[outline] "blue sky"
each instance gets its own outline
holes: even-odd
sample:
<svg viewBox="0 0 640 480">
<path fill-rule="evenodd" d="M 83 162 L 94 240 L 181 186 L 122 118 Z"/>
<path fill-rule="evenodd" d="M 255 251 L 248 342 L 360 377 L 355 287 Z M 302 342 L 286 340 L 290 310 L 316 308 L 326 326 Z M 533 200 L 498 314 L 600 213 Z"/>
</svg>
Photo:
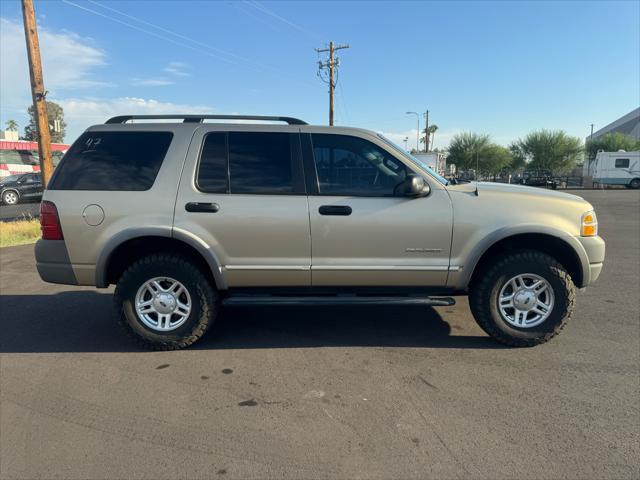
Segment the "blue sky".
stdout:
<svg viewBox="0 0 640 480">
<path fill-rule="evenodd" d="M 504 145 L 535 128 L 563 129 L 575 136 L 586 137 L 591 122 L 598 129 L 640 105 L 640 1 L 619 2 L 331 2 L 131 1 L 35 0 L 41 36 L 45 81 L 50 99 L 64 104 L 70 141 L 90 124 L 100 122 L 112 114 L 189 111 L 221 113 L 273 114 L 297 116 L 311 123 L 327 123 L 327 88 L 316 75 L 318 56 L 313 48 L 322 47 L 330 40 L 351 45 L 340 53 L 341 63 L 336 102 L 336 124 L 359 126 L 386 133 L 399 143 L 406 136 L 415 142 L 415 118 L 403 112 L 430 110 L 430 120 L 439 126 L 435 146 L 445 147 L 452 135 L 463 130 L 488 133 Z M 19 1 L 2 0 L 1 122 L 13 117 L 24 127 L 25 110 L 30 100 Z"/>
</svg>

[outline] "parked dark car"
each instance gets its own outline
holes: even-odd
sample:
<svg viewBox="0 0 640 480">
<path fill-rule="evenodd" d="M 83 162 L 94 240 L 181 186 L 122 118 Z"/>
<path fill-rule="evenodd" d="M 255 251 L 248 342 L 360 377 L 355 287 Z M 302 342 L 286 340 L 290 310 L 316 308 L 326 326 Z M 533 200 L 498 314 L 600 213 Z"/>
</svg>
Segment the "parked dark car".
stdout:
<svg viewBox="0 0 640 480">
<path fill-rule="evenodd" d="M 543 187 L 548 188 L 557 189 L 557 182 L 553 177 L 551 171 L 546 169 L 538 169 L 536 170 L 525 170 L 520 181 L 522 185 Z"/>
<path fill-rule="evenodd" d="M 43 194 L 43 187 L 40 173 L 25 173 L 21 174 L 11 175 L 0 179 L 0 203 L 7 205 L 14 205 L 22 201 L 36 200 L 40 200 Z"/>
</svg>

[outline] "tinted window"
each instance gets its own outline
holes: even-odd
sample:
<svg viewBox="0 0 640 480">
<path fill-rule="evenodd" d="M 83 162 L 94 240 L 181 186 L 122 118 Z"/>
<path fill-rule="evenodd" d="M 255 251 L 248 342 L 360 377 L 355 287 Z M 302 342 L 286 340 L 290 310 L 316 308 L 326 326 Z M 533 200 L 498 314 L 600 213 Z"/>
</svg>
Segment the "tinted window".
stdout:
<svg viewBox="0 0 640 480">
<path fill-rule="evenodd" d="M 201 191 L 212 193 L 226 193 L 228 189 L 227 134 L 224 132 L 216 132 L 207 134 L 204 141 L 198 171 L 196 182 L 198 187 Z"/>
<path fill-rule="evenodd" d="M 153 184 L 171 142 L 173 133 L 168 132 L 86 132 L 74 143 L 56 169 L 49 188 L 60 190 L 140 191 L 149 189 Z"/>
<path fill-rule="evenodd" d="M 395 187 L 402 183 L 407 174 L 406 168 L 402 162 L 374 144 L 361 138 L 342 135 L 322 134 L 312 134 L 314 156 L 319 184 L 320 194 L 341 195 L 384 196 L 393 196 Z"/>
<path fill-rule="evenodd" d="M 286 133 L 254 132 L 228 132 L 229 152 L 230 188 L 231 193 L 276 194 L 294 193 L 294 186 L 290 134 Z"/>
<path fill-rule="evenodd" d="M 619 158 L 615 160 L 615 168 L 629 168 L 630 160 L 631 159 L 625 159 Z"/>
</svg>

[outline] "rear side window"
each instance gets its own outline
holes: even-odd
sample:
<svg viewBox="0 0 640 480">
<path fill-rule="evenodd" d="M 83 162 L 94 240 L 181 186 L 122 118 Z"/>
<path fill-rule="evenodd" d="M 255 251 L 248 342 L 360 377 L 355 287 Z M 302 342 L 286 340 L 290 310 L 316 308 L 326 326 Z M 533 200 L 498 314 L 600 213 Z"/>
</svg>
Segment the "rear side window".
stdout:
<svg viewBox="0 0 640 480">
<path fill-rule="evenodd" d="M 207 134 L 204 141 L 196 179 L 197 188 L 208 193 L 255 194 L 289 194 L 304 193 L 302 174 L 298 159 L 294 154 L 292 137 L 297 138 L 296 134 L 272 132 L 216 132 Z"/>
<path fill-rule="evenodd" d="M 227 193 L 228 187 L 227 134 L 224 132 L 214 132 L 206 135 L 203 146 L 196 181 L 198 187 L 201 191 L 209 193 Z"/>
<path fill-rule="evenodd" d="M 147 191 L 153 184 L 174 135 L 170 132 L 131 132 L 86 132 L 74 143 L 56 169 L 48 188 L 58 190 Z"/>
<path fill-rule="evenodd" d="M 294 192 L 292 160 L 290 140 L 290 134 L 286 133 L 251 132 L 229 132 L 229 153 L 230 189 L 231 193 L 268 194 L 285 194 Z"/>
<path fill-rule="evenodd" d="M 615 161 L 615 168 L 629 168 L 630 160 L 631 159 L 625 158 L 617 158 Z"/>
</svg>

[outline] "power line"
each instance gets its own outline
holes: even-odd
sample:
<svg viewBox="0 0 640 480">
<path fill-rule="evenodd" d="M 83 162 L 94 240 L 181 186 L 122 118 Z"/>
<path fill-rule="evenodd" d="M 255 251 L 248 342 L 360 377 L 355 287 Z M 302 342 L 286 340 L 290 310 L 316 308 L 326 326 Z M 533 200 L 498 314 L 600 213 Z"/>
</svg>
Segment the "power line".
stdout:
<svg viewBox="0 0 640 480">
<path fill-rule="evenodd" d="M 152 36 L 211 57 L 222 61 L 231 65 L 237 65 L 253 69 L 259 71 L 267 71 L 276 76 L 308 85 L 311 85 L 311 82 L 293 78 L 282 74 L 280 70 L 248 59 L 230 52 L 225 51 L 164 28 L 147 21 L 93 1 L 92 3 L 101 7 L 119 14 L 131 19 L 175 36 L 184 40 L 204 47 L 220 53 L 214 53 L 182 41 L 178 41 L 174 39 L 138 26 L 106 14 L 75 3 L 69 0 L 62 0 L 64 3 L 93 14 L 131 28 L 135 30 Z M 221 56 L 221 54 L 237 58 L 240 62 Z"/>
<path fill-rule="evenodd" d="M 94 0 L 88 0 L 89 2 L 102 8 L 113 12 L 128 18 L 164 32 L 179 38 L 212 50 L 224 55 L 238 59 L 245 62 L 254 63 L 253 61 L 249 59 L 236 54 L 204 43 L 194 39 L 168 29 L 140 18 L 134 16 L 111 7 Z"/>
<path fill-rule="evenodd" d="M 335 51 L 349 48 L 349 45 L 342 45 L 334 46 L 333 41 L 330 41 L 328 48 L 319 49 L 315 49 L 318 54 L 326 52 L 330 53 L 327 61 L 318 61 L 318 76 L 329 85 L 329 125 L 334 126 L 334 92 L 336 84 L 334 77 L 335 72 L 338 68 L 340 63 L 339 58 L 335 57 Z M 322 73 L 325 68 L 329 72 L 327 81 L 323 78 Z"/>
<path fill-rule="evenodd" d="M 315 39 L 322 39 L 319 35 L 287 19 L 272 11 L 262 4 L 254 0 L 246 0 L 244 3 L 262 12 L 275 18 L 297 30 Z"/>
</svg>

